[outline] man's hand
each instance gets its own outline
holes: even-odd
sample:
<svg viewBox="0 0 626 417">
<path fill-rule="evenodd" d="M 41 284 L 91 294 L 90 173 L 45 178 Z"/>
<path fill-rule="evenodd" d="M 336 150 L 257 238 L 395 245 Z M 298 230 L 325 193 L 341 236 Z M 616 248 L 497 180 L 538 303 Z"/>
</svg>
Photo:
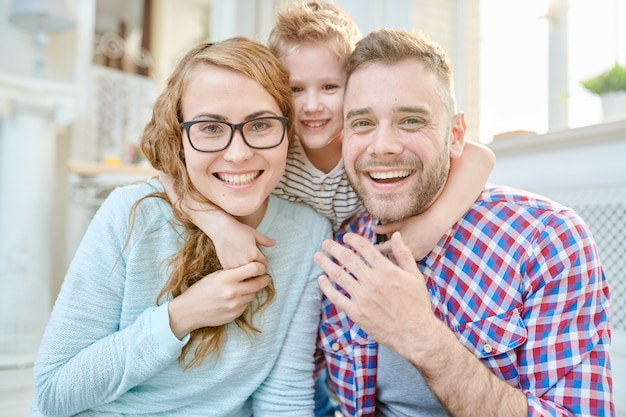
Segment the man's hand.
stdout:
<svg viewBox="0 0 626 417">
<path fill-rule="evenodd" d="M 391 249 L 397 265 L 382 255 L 375 246 L 362 237 L 355 234 L 345 234 L 344 243 L 352 247 L 354 251 L 328 239 L 322 245 L 328 256 L 318 252 L 315 256 L 315 261 L 327 274 L 319 277 L 319 285 L 329 300 L 342 310 L 360 327 L 376 340 L 408 358 L 406 338 L 411 337 L 413 346 L 428 347 L 430 337 L 420 338 L 420 334 L 429 334 L 429 330 L 442 325 L 433 314 L 424 278 L 418 269 L 412 254 L 401 238 L 400 233 L 395 232 L 391 238 Z M 349 296 L 345 296 L 329 282 L 333 281 L 347 292 Z M 330 259 L 336 258 L 340 265 Z"/>
</svg>

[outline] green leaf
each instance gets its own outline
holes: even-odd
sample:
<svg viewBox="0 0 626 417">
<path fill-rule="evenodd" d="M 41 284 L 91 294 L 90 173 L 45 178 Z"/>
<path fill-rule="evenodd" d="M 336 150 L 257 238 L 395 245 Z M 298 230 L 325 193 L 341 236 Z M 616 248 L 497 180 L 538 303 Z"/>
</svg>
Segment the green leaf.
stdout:
<svg viewBox="0 0 626 417">
<path fill-rule="evenodd" d="M 626 91 L 626 67 L 619 65 L 617 62 L 613 67 L 596 76 L 580 82 L 583 87 L 593 94 L 602 95 L 610 92 L 621 91 Z"/>
</svg>

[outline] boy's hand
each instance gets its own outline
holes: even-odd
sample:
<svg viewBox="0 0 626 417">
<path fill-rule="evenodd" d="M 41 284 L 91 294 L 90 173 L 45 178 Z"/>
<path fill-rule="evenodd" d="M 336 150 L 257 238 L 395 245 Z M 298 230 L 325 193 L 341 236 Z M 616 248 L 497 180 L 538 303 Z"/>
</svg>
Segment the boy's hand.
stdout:
<svg viewBox="0 0 626 417">
<path fill-rule="evenodd" d="M 187 197 L 182 198 L 175 192 L 173 179 L 167 174 L 160 172 L 159 178 L 172 204 L 178 204 L 179 209 L 189 216 L 193 223 L 209 236 L 214 243 L 219 261 L 224 269 L 236 268 L 254 261 L 266 264 L 265 257 L 257 245 L 272 246 L 277 242 L 252 228 L 239 222 L 235 218 L 216 207 L 209 204 L 203 204 Z"/>
<path fill-rule="evenodd" d="M 238 267 L 254 261 L 259 262 L 266 265 L 266 261 L 264 256 L 257 245 L 272 246 L 275 244 L 275 240 L 267 237 L 251 227 L 241 223 L 231 216 L 218 209 L 217 211 L 205 212 L 200 213 L 198 217 L 208 217 L 204 222 L 208 228 L 209 218 L 213 219 L 210 236 L 216 248 L 217 254 L 221 264 L 224 269 L 229 269 Z M 197 221 L 192 217 L 193 221 L 206 233 L 206 230 L 198 223 L 202 220 Z"/>
</svg>

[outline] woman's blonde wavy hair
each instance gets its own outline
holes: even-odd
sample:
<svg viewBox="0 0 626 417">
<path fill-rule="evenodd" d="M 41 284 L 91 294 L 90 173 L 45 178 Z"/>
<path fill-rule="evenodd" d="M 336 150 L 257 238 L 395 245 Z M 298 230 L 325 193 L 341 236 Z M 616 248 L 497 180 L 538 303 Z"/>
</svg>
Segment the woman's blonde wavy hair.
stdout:
<svg viewBox="0 0 626 417">
<path fill-rule="evenodd" d="M 151 119 L 145 128 L 140 143 L 141 150 L 154 168 L 171 176 L 180 199 L 172 204 L 174 216 L 184 227 L 184 242 L 176 254 L 168 261 L 172 268 L 172 273 L 157 298 L 157 302 L 169 297 L 177 297 L 193 284 L 207 275 L 222 268 L 216 254 L 215 248 L 210 238 L 192 223 L 179 207 L 180 201 L 186 196 L 200 202 L 210 203 L 193 185 L 186 169 L 182 139 L 185 140 L 183 129 L 182 98 L 188 83 L 198 66 L 213 65 L 228 69 L 241 74 L 259 83 L 276 101 L 284 116 L 290 117 L 286 136 L 291 139 L 293 128 L 293 108 L 288 73 L 276 58 L 265 46 L 243 37 L 236 37 L 219 42 L 198 45 L 184 56 L 168 80 L 166 87 L 156 101 Z M 187 369 L 201 364 L 207 356 L 214 352 L 219 355 L 219 350 L 225 335 L 227 324 L 221 326 L 200 328 L 191 333 L 189 342 L 184 347 L 178 360 L 180 365 Z M 238 327 L 250 335 L 259 331 L 253 324 L 253 315 L 274 299 L 274 287 L 270 285 L 257 294 L 257 298 L 235 322 Z M 152 195 L 168 200 L 165 193 L 156 193 Z M 233 97 L 239 101 L 245 97 Z M 193 348 L 193 356 L 189 361 L 189 357 Z"/>
</svg>

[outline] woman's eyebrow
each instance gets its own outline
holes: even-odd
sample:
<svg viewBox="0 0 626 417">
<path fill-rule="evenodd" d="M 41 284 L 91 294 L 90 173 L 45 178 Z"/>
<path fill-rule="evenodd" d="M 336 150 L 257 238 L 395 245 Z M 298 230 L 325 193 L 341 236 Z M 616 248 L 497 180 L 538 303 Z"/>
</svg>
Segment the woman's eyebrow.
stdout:
<svg viewBox="0 0 626 417">
<path fill-rule="evenodd" d="M 199 113 L 190 120 L 210 120 L 223 121 L 227 121 L 230 119 L 223 115 L 216 114 L 210 113 Z M 248 120 L 260 117 L 267 115 L 276 116 L 276 112 L 269 110 L 261 110 L 250 114 L 245 117 L 244 120 Z"/>
</svg>

